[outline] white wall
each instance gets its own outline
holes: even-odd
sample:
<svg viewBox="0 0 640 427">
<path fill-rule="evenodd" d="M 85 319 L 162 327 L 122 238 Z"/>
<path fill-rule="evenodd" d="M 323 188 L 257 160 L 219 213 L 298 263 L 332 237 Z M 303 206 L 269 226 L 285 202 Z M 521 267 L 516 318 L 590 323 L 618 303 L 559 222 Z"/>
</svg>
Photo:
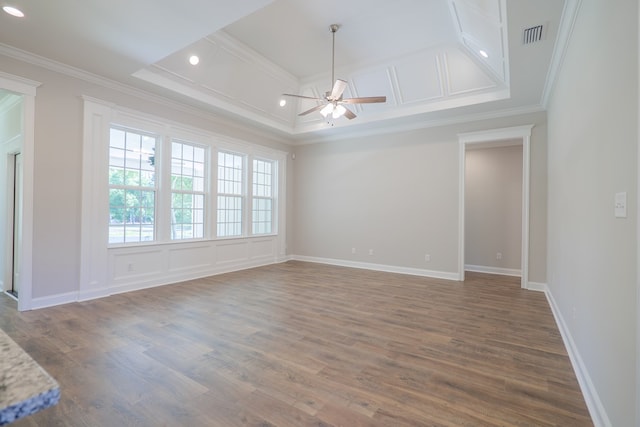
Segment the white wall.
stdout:
<svg viewBox="0 0 640 427">
<path fill-rule="evenodd" d="M 638 97 L 638 1 L 614 1 L 583 0 L 569 45 L 551 97 L 548 115 L 548 283 L 550 292 L 583 371 L 578 373 L 589 388 L 587 398 L 596 410 L 595 425 L 638 426 L 640 422 L 636 417 L 636 276 Z M 614 193 L 627 191 L 627 219 L 614 218 Z"/>
<path fill-rule="evenodd" d="M 544 113 L 405 132 L 392 133 L 296 147 L 294 189 L 294 254 L 302 257 L 336 261 L 345 264 L 372 264 L 376 267 L 393 266 L 395 270 L 451 278 L 458 274 L 458 201 L 459 155 L 458 133 L 530 124 L 535 124 L 531 137 L 532 178 L 531 234 L 546 235 L 546 221 L 539 219 L 545 217 L 546 183 L 539 180 L 546 170 L 546 117 Z M 546 281 L 544 266 L 546 255 L 545 238 L 531 241 L 530 260 L 530 280 L 542 283 Z M 430 261 L 425 261 L 425 254 L 431 255 Z"/>
<path fill-rule="evenodd" d="M 467 148 L 465 159 L 465 263 L 469 269 L 489 272 L 519 274 L 521 267 L 522 231 L 522 144 L 503 147 L 483 148 Z M 501 259 L 497 259 L 497 253 L 501 253 Z"/>
</svg>

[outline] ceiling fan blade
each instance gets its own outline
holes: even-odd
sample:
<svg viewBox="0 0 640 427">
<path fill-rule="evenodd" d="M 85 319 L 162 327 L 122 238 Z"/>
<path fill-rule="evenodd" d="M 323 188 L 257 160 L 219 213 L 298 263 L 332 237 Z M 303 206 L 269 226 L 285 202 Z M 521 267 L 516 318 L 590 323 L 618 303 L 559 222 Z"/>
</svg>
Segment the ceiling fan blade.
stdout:
<svg viewBox="0 0 640 427">
<path fill-rule="evenodd" d="M 367 97 L 351 98 L 343 99 L 339 102 L 346 104 L 351 104 L 374 103 L 382 103 L 386 102 L 386 96 L 377 96 L 375 97 Z"/>
<path fill-rule="evenodd" d="M 313 112 L 318 111 L 325 107 L 326 104 L 322 104 L 320 105 L 319 105 L 310 109 L 298 114 L 298 116 L 303 116 L 309 114 Z"/>
<path fill-rule="evenodd" d="M 329 94 L 328 100 L 331 101 L 339 100 L 347 86 L 347 82 L 343 80 L 339 79 L 336 79 L 332 90 L 330 96 Z"/>
<path fill-rule="evenodd" d="M 325 101 L 325 99 L 321 98 L 312 97 L 299 95 L 293 94 L 284 93 L 281 95 L 286 96 L 294 97 L 298 98 L 314 100 Z"/>
<path fill-rule="evenodd" d="M 351 110 L 345 107 L 345 111 L 346 110 L 344 114 L 345 117 L 350 120 L 355 118 L 356 116 L 356 114 L 351 111 Z"/>
</svg>

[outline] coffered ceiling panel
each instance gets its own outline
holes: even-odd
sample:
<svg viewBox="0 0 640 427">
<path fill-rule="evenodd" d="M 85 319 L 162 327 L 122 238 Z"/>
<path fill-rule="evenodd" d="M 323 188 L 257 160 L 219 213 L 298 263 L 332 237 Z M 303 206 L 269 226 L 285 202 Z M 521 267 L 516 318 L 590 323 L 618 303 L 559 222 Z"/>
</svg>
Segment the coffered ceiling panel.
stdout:
<svg viewBox="0 0 640 427">
<path fill-rule="evenodd" d="M 393 68 L 393 73 L 395 77 L 398 90 L 398 102 L 401 104 L 413 104 L 433 101 L 442 98 L 444 94 L 443 80 L 442 75 L 443 71 L 437 51 L 430 51 L 421 52 L 412 56 L 400 59 Z M 405 82 L 406 84 L 401 84 L 398 82 Z"/>
</svg>

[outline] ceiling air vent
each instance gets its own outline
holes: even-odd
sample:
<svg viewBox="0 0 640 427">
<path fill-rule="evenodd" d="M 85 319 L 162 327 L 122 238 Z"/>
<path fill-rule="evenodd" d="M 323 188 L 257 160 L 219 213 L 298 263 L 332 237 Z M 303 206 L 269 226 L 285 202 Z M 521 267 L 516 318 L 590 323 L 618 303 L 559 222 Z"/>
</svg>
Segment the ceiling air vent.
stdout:
<svg viewBox="0 0 640 427">
<path fill-rule="evenodd" d="M 531 44 L 539 41 L 543 39 L 543 35 L 544 25 L 538 25 L 528 28 L 524 29 L 523 34 L 523 44 L 528 45 L 526 44 Z"/>
</svg>

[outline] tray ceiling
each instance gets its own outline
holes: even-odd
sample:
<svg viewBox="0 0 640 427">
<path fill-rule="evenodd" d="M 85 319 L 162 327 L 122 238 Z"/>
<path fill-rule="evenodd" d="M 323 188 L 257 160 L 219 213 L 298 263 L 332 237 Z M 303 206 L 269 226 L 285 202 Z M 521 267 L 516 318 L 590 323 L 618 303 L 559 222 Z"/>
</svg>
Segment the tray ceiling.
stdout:
<svg viewBox="0 0 640 427">
<path fill-rule="evenodd" d="M 24 59 L 33 53 L 39 65 L 49 60 L 170 98 L 206 111 L 215 111 L 297 139 L 334 129 L 449 119 L 459 115 L 534 108 L 539 108 L 565 2 L 557 0 L 520 1 L 512 0 L 363 0 L 310 2 L 295 0 L 250 0 L 232 3 L 222 0 L 187 0 L 181 3 L 145 0 L 133 4 L 124 0 L 113 0 L 107 8 L 101 0 L 58 0 L 55 7 L 46 2 L 26 7 L 27 21 L 0 15 L 0 53 Z M 331 36 L 329 25 L 335 23 L 341 26 L 336 35 L 335 57 L 336 77 L 349 81 L 344 97 L 387 96 L 387 103 L 352 106 L 358 117 L 350 121 L 343 117 L 329 122 L 316 113 L 301 117 L 297 114 L 316 105 L 313 101 L 289 98 L 284 108 L 279 105 L 283 92 L 319 97 L 331 88 Z M 523 44 L 523 30 L 542 25 L 537 42 Z M 187 60 L 193 54 L 200 56 L 200 63 L 193 67 Z"/>
</svg>

